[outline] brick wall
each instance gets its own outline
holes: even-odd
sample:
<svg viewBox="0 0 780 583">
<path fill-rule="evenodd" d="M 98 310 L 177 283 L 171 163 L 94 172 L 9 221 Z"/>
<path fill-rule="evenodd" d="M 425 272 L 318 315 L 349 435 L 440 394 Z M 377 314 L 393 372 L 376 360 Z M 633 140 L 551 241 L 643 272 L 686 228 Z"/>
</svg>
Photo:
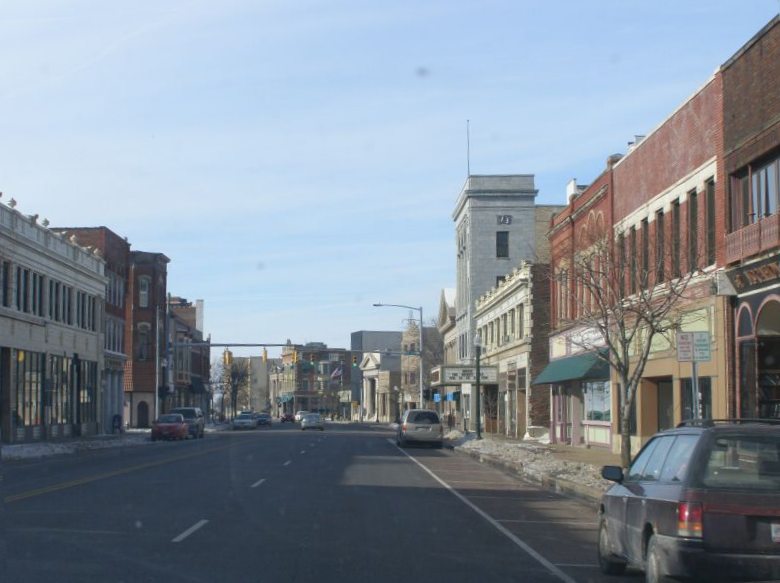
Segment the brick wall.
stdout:
<svg viewBox="0 0 780 583">
<path fill-rule="evenodd" d="M 532 335 L 529 376 L 531 380 L 541 373 L 549 361 L 549 352 L 548 337 L 550 329 L 550 304 L 549 265 L 537 265 L 531 267 L 533 285 L 532 290 Z M 550 420 L 550 385 L 529 386 L 529 417 L 531 425 L 545 427 L 549 426 Z"/>
</svg>

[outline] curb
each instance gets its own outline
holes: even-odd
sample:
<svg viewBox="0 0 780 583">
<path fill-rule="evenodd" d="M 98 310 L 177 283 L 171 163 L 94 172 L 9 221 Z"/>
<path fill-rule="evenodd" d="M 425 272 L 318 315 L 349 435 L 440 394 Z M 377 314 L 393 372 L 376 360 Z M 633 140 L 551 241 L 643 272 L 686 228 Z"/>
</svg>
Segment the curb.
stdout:
<svg viewBox="0 0 780 583">
<path fill-rule="evenodd" d="M 564 479 L 545 475 L 541 476 L 527 473 L 513 464 L 484 453 L 467 451 L 451 446 L 457 454 L 467 456 L 494 468 L 501 470 L 530 483 L 541 486 L 546 489 L 596 505 L 601 501 L 602 493 L 581 484 Z"/>
</svg>

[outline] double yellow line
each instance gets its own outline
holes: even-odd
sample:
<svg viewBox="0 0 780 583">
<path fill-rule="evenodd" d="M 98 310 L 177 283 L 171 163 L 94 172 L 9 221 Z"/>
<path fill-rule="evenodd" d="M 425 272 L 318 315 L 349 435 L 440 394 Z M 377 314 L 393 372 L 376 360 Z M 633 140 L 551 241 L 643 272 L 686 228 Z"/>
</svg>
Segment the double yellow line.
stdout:
<svg viewBox="0 0 780 583">
<path fill-rule="evenodd" d="M 233 444 L 226 445 L 212 448 L 174 457 L 172 457 L 127 467 L 112 471 L 96 474 L 73 480 L 50 485 L 7 496 L 3 499 L 6 504 L 12 503 L 53 492 L 59 491 L 101 480 L 131 473 L 136 471 L 167 464 L 230 448 Z"/>
</svg>

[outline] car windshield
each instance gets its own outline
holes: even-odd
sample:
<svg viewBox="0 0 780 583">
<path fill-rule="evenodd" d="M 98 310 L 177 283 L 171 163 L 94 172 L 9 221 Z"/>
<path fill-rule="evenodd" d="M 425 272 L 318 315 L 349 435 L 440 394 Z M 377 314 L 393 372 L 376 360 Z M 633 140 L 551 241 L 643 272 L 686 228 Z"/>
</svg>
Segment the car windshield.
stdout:
<svg viewBox="0 0 780 583">
<path fill-rule="evenodd" d="M 172 415 L 161 415 L 158 420 L 158 423 L 165 424 L 176 423 L 180 423 L 184 420 L 181 415 L 176 415 L 170 414 Z"/>
<path fill-rule="evenodd" d="M 776 443 L 743 426 L 780 419 L 780 0 L 577 1 L 573 0 L 0 0 L 0 529 L 0 581 L 365 581 L 638 581 L 695 578 L 663 569 L 739 560 L 739 576 L 750 580 L 750 560 L 780 564 L 780 521 Z M 627 524 L 643 512 L 633 497 L 640 488 L 688 491 L 737 491 L 723 532 L 753 538 L 740 549 L 706 539 L 714 521 L 704 496 L 661 520 Z M 751 492 L 760 492 L 764 515 L 738 516 Z M 622 494 L 614 521 L 601 497 Z M 672 557 L 680 538 L 694 559 Z M 720 430 L 711 454 L 702 448 Z"/>
<path fill-rule="evenodd" d="M 702 484 L 707 487 L 721 489 L 740 489 L 774 491 L 780 491 L 780 434 L 761 436 L 719 436 L 714 441 L 704 469 Z"/>
</svg>

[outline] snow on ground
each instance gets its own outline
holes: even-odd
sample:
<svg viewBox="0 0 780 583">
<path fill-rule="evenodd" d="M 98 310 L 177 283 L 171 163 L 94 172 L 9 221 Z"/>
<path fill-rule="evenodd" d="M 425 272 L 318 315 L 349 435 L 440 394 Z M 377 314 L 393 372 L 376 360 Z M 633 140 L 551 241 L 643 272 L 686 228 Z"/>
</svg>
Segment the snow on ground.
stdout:
<svg viewBox="0 0 780 583">
<path fill-rule="evenodd" d="M 78 451 L 102 449 L 118 447 L 129 447 L 150 444 L 149 430 L 143 433 L 126 433 L 121 436 L 108 436 L 89 439 L 77 439 L 60 442 L 49 442 L 29 443 L 1 446 L 0 455 L 3 460 L 17 460 L 41 458 L 54 455 L 71 454 Z"/>
<path fill-rule="evenodd" d="M 500 442 L 487 439 L 478 440 L 467 438 L 456 444 L 456 448 L 469 452 L 477 452 L 505 462 L 509 463 L 521 473 L 533 478 L 551 477 L 571 481 L 594 489 L 598 491 L 605 491 L 611 484 L 600 477 L 600 467 L 585 463 L 562 460 L 555 457 L 552 448 L 537 442 Z"/>
</svg>

